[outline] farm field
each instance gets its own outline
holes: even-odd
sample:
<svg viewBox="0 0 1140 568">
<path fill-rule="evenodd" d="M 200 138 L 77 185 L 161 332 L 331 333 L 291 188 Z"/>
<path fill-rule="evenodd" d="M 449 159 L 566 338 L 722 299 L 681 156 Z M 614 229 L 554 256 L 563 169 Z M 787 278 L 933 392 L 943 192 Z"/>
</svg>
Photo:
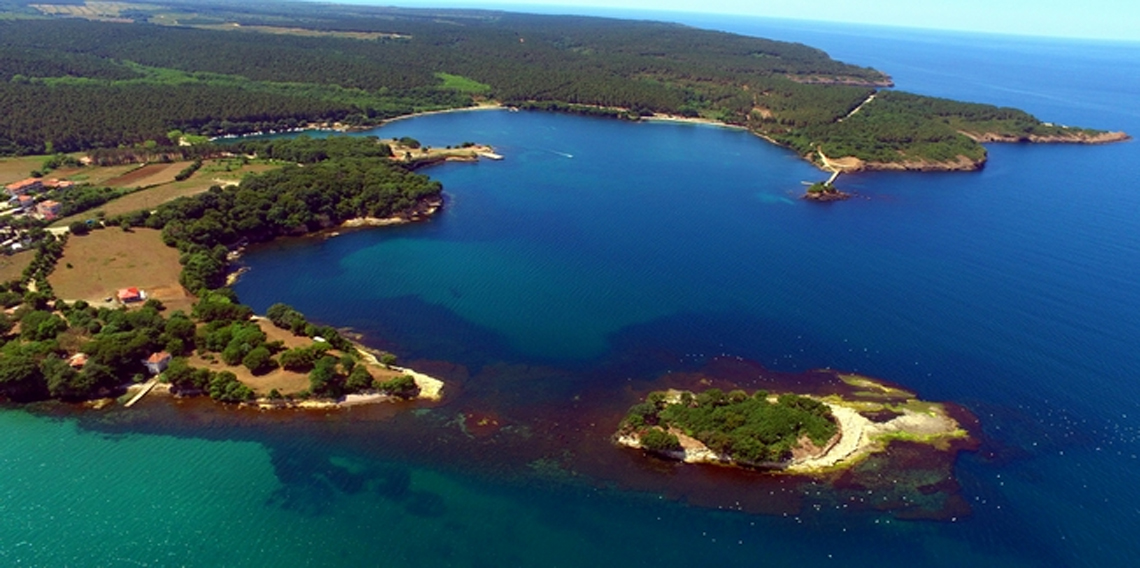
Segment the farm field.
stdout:
<svg viewBox="0 0 1140 568">
<path fill-rule="evenodd" d="M 137 287 L 145 291 L 149 297 L 159 299 L 170 308 L 188 310 L 194 298 L 183 290 L 178 279 L 181 270 L 178 251 L 163 244 L 158 231 L 140 228 L 126 233 L 116 227 L 94 231 L 87 235 L 70 237 L 55 271 L 48 278 L 57 296 L 69 301 L 81 299 L 94 303 L 100 303 L 121 288 Z"/>
<path fill-rule="evenodd" d="M 225 160 L 212 160 L 206 162 L 202 168 L 188 179 L 181 181 L 173 181 L 173 176 L 186 167 L 191 162 L 180 162 L 169 166 L 177 166 L 161 172 L 151 172 L 144 185 L 148 185 L 168 177 L 169 179 L 159 185 L 134 192 L 106 203 L 92 210 L 58 220 L 51 226 L 62 227 L 74 222 L 92 218 L 96 211 L 102 211 L 108 216 L 114 216 L 141 210 L 151 210 L 166 202 L 182 197 L 189 196 L 204 192 L 214 185 L 231 185 L 239 183 L 242 178 L 248 174 L 264 172 L 279 167 L 273 164 L 257 163 L 251 164 L 229 163 Z"/>
</svg>

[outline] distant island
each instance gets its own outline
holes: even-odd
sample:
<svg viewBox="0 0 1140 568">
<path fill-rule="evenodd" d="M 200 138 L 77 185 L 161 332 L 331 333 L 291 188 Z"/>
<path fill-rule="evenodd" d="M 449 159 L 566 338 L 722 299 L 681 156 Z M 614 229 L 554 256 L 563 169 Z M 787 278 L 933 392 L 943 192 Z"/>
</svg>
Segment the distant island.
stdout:
<svg viewBox="0 0 1140 568">
<path fill-rule="evenodd" d="M 841 379 L 856 391 L 850 395 L 804 396 L 791 393 L 773 394 L 763 390 L 750 393 L 742 390 L 723 391 L 714 387 L 700 392 L 672 390 L 653 392 L 630 409 L 614 437 L 615 443 L 679 461 L 812 475 L 847 469 L 876 452 L 883 451 L 895 439 L 947 448 L 953 440 L 969 440 L 969 435 L 942 405 L 918 400 L 913 394 L 862 376 L 838 374 Z"/>
<path fill-rule="evenodd" d="M 0 155 L 47 155 L 110 148 L 196 144 L 209 138 L 307 127 L 360 128 L 416 113 L 486 104 L 624 118 L 674 117 L 740 126 L 823 167 L 822 153 L 851 163 L 847 170 L 973 170 L 988 158 L 982 142 L 1106 143 L 1128 138 L 1126 134 L 1051 124 L 1016 109 L 946 100 L 890 90 L 892 79 L 882 71 L 839 62 L 813 47 L 665 23 L 570 16 L 547 16 L 476 10 L 423 9 L 295 3 L 166 3 L 40 4 L 19 0 L 6 4 L 0 23 L 0 102 Z"/>
</svg>

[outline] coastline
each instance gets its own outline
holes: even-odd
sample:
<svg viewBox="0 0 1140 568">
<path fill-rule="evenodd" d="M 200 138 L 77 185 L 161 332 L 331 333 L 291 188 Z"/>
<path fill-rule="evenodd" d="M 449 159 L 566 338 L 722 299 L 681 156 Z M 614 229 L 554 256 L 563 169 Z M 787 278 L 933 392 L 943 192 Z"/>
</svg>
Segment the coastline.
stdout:
<svg viewBox="0 0 1140 568">
<path fill-rule="evenodd" d="M 440 402 L 443 398 L 443 392 L 446 382 L 410 368 L 384 364 L 380 362 L 373 350 L 356 341 L 352 342 L 365 364 L 391 369 L 412 377 L 419 389 L 415 397 L 403 398 L 378 392 L 353 393 L 336 400 L 326 399 L 309 399 L 296 401 L 288 400 L 275 400 L 262 396 L 251 403 L 244 403 L 262 410 L 273 410 L 296 409 L 319 410 L 341 409 L 363 405 L 388 402 Z"/>
<path fill-rule="evenodd" d="M 361 131 L 379 128 L 385 125 L 393 122 L 426 116 L 464 112 L 496 110 L 505 110 L 507 107 L 496 101 L 485 101 L 469 107 L 460 107 L 449 109 L 445 109 L 430 111 L 424 111 L 403 115 L 383 120 L 379 123 L 373 126 L 354 127 L 348 131 Z"/>
<path fill-rule="evenodd" d="M 973 159 L 960 154 L 954 160 L 934 161 L 923 159 L 912 160 L 908 159 L 892 162 L 879 162 L 865 161 L 853 156 L 843 156 L 833 160 L 847 161 L 853 164 L 844 168 L 845 172 L 899 171 L 922 172 L 965 172 L 981 170 L 988 158 Z M 362 132 L 377 129 L 393 122 L 433 115 L 478 111 L 505 110 L 514 108 L 497 101 L 481 101 L 473 106 L 410 113 L 386 119 L 371 125 L 347 126 L 340 123 L 328 124 L 312 124 L 285 131 L 255 132 L 243 135 L 227 135 L 209 138 L 213 140 L 288 133 L 302 133 L 311 131 Z M 989 132 L 977 133 L 958 131 L 962 135 L 981 143 L 1085 144 L 1093 145 L 1108 144 L 1133 140 L 1132 136 L 1122 131 L 1109 131 L 1092 134 L 1078 132 L 1071 135 L 1030 135 L 1023 137 L 1010 136 Z M 706 125 L 736 130 L 745 130 L 770 143 L 785 148 L 790 147 L 764 133 L 740 124 L 733 124 L 713 119 L 656 113 L 650 116 L 638 117 L 637 121 Z M 830 171 L 826 163 L 821 164 L 809 153 L 800 157 L 822 170 Z M 617 112 L 629 112 L 626 108 L 595 105 L 581 105 Z"/>
</svg>

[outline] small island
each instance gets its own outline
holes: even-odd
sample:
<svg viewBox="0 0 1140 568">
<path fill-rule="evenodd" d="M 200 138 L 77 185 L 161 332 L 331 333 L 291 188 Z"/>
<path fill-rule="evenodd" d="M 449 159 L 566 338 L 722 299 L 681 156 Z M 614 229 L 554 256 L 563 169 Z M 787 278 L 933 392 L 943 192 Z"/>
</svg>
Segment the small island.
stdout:
<svg viewBox="0 0 1140 568">
<path fill-rule="evenodd" d="M 969 435 L 941 404 L 920 401 L 911 393 L 858 375 L 838 375 L 854 391 L 848 395 L 807 396 L 790 393 L 773 394 L 763 390 L 752 392 L 711 388 L 698 393 L 678 390 L 655 391 L 632 407 L 613 438 L 618 445 L 642 450 L 655 455 L 688 463 L 703 463 L 796 474 L 814 475 L 847 469 L 872 454 L 885 450 L 893 439 L 933 445 L 936 449 L 949 449 L 951 441 L 969 439 Z"/>
<path fill-rule="evenodd" d="M 809 186 L 802 198 L 811 201 L 822 202 L 839 201 L 851 198 L 850 194 L 839 190 L 833 185 L 827 182 L 817 182 Z"/>
</svg>

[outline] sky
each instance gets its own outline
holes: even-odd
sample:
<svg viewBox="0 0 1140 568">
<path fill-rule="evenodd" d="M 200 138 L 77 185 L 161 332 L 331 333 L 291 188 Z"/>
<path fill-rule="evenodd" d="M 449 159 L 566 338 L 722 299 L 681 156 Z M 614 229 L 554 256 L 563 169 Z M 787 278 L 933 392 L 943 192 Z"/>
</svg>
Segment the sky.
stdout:
<svg viewBox="0 0 1140 568">
<path fill-rule="evenodd" d="M 861 0 L 785 0 L 781 2 L 767 2 L 763 0 L 716 0 L 709 2 L 686 0 L 493 0 L 481 2 L 476 0 L 331 0 L 335 2 L 420 7 L 480 7 L 526 11 L 526 7 L 543 6 L 543 12 L 558 11 L 550 8 L 565 7 L 564 13 L 596 13 L 598 8 L 620 8 L 698 13 L 711 13 L 826 21 L 1022 35 L 1140 41 L 1140 0 Z"/>
</svg>

